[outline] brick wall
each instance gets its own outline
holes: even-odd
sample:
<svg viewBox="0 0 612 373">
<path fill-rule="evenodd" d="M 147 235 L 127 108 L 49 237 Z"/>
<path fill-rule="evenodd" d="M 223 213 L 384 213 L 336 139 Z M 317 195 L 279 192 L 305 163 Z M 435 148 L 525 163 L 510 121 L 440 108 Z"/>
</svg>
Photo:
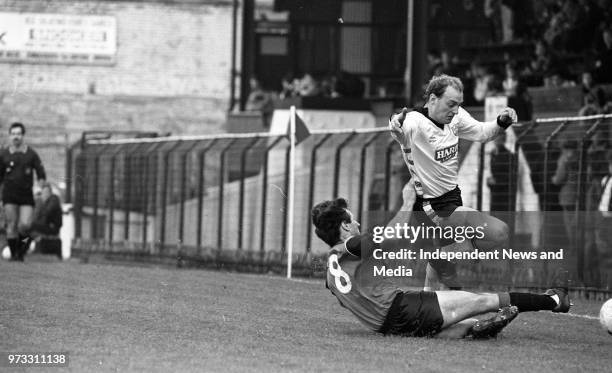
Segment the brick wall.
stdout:
<svg viewBox="0 0 612 373">
<path fill-rule="evenodd" d="M 5 142 L 7 125 L 12 121 L 21 120 L 28 128 L 28 140 L 53 158 L 48 158 L 50 178 L 59 182 L 63 177 L 63 147 L 79 138 L 82 131 L 99 129 L 138 130 L 169 132 L 176 134 L 197 134 L 221 132 L 229 102 L 229 81 L 231 58 L 232 1 L 143 2 L 115 1 L 49 1 L 45 0 L 19 1 L 0 0 L 0 12 L 20 12 L 115 16 L 117 21 L 117 63 L 112 66 L 96 66 L 18 63 L 0 63 L 0 142 Z"/>
</svg>

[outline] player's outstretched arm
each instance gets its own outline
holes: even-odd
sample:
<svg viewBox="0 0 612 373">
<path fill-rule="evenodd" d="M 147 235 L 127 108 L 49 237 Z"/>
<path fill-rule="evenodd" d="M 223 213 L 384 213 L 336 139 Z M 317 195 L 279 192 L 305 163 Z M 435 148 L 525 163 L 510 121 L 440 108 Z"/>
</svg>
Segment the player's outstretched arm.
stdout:
<svg viewBox="0 0 612 373">
<path fill-rule="evenodd" d="M 405 132 L 403 127 L 404 121 L 409 110 L 405 107 L 400 112 L 392 115 L 389 121 L 389 128 L 391 135 L 402 147 L 406 147 L 408 144 L 408 139 Z"/>
<path fill-rule="evenodd" d="M 496 120 L 488 122 L 481 122 L 473 118 L 468 112 L 461 108 L 459 112 L 458 136 L 468 140 L 480 142 L 487 142 L 492 140 L 505 130 L 511 125 L 517 122 L 517 115 L 514 109 L 510 108 L 506 108 L 501 111 Z"/>
<path fill-rule="evenodd" d="M 407 149 L 409 149 L 408 137 L 406 133 L 406 129 L 404 126 L 404 121 L 409 110 L 405 107 L 400 111 L 402 112 L 392 115 L 389 121 L 389 127 L 392 138 L 396 140 L 399 143 L 402 150 L 402 157 L 407 167 L 411 170 L 411 168 L 407 152 Z"/>
</svg>

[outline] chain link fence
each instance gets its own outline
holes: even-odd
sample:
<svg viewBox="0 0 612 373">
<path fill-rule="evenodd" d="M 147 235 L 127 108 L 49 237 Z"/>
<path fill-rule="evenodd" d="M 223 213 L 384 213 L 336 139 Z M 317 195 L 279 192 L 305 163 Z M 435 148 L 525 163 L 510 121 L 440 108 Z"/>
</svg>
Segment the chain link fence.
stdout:
<svg viewBox="0 0 612 373">
<path fill-rule="evenodd" d="M 67 196 L 74 205 L 75 231 L 74 254 L 84 257 L 95 253 L 109 256 L 135 258 L 155 258 L 179 263 L 264 271 L 282 271 L 286 263 L 287 205 L 289 144 L 285 136 L 263 133 L 211 136 L 122 139 L 89 137 L 70 149 L 67 166 L 70 183 Z M 612 172 L 608 155 L 610 150 L 612 115 L 586 117 L 543 119 L 517 125 L 502 138 L 484 145 L 461 141 L 459 183 L 465 205 L 494 215 L 507 223 L 511 232 L 509 248 L 519 251 L 563 250 L 563 260 L 530 260 L 466 261 L 460 264 L 462 276 L 472 285 L 545 286 L 553 268 L 562 266 L 571 268 L 574 283 L 585 288 L 606 289 L 612 286 L 610 220 L 599 207 L 605 188 L 604 178 Z M 296 148 L 294 247 L 292 261 L 297 272 L 303 275 L 320 275 L 319 256 L 328 250 L 315 235 L 310 220 L 310 207 L 321 201 L 341 196 L 349 200 L 351 208 L 364 227 L 380 225 L 400 207 L 402 186 L 410 178 L 398 147 L 384 128 L 362 130 L 318 130 Z M 414 263 L 415 272 L 422 273 L 424 263 Z"/>
</svg>

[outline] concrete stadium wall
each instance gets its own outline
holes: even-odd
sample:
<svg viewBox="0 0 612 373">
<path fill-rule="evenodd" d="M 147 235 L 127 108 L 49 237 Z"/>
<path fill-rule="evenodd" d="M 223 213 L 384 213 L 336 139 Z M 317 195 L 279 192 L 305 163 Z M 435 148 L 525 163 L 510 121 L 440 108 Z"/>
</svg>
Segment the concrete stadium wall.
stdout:
<svg viewBox="0 0 612 373">
<path fill-rule="evenodd" d="M 176 134 L 200 134 L 221 132 L 229 102 L 231 56 L 232 0 L 223 0 L 195 3 L 168 2 L 90 1 L 50 1 L 44 0 L 22 1 L 0 0 L 0 12 L 44 13 L 115 16 L 117 21 L 117 46 L 116 65 L 109 66 L 21 63 L 0 63 L 0 142 L 4 142 L 7 125 L 13 121 L 22 121 L 28 127 L 30 144 L 42 146 L 43 159 L 48 161 L 51 180 L 60 181 L 64 176 L 63 148 L 80 137 L 84 130 L 141 130 L 165 132 Z"/>
</svg>

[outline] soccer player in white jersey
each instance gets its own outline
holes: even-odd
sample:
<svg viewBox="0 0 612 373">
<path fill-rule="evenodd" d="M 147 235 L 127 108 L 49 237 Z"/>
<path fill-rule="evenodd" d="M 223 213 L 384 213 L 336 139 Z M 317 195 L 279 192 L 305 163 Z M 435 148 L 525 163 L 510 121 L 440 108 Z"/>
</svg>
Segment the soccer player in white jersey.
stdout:
<svg viewBox="0 0 612 373">
<path fill-rule="evenodd" d="M 510 108 L 503 109 L 495 121 L 479 122 L 460 106 L 463 102 L 463 84 L 459 78 L 446 75 L 432 77 L 427 86 L 425 92 L 426 103 L 423 108 L 409 112 L 405 107 L 401 113 L 392 116 L 389 123 L 391 134 L 401 147 L 404 160 L 415 183 L 417 198 L 414 211 L 424 211 L 428 221 L 424 223 L 455 227 L 482 227 L 485 237 L 472 239 L 472 244 L 479 249 L 489 249 L 502 246 L 508 240 L 508 226 L 498 219 L 462 205 L 461 193 L 457 184 L 459 163 L 458 156 L 459 138 L 485 143 L 492 140 L 518 120 L 515 111 Z M 453 264 L 443 261 L 429 261 L 425 288 L 428 289 L 430 282 L 437 275 L 444 284 L 451 288 L 461 288 L 456 279 L 456 271 Z M 442 242 L 443 250 L 450 250 L 450 242 Z"/>
<path fill-rule="evenodd" d="M 396 242 L 379 242 L 370 234 L 361 234 L 358 223 L 348 208 L 346 200 L 340 198 L 322 202 L 313 207 L 311 213 L 316 235 L 330 246 L 326 278 L 326 286 L 337 299 L 341 305 L 355 315 L 360 322 L 369 329 L 378 333 L 418 337 L 432 336 L 450 338 L 472 337 L 477 339 L 494 337 L 520 312 L 547 310 L 567 313 L 571 306 L 568 294 L 567 271 L 557 278 L 553 287 L 543 294 L 512 292 L 484 294 L 461 291 L 417 291 L 402 285 L 401 279 L 386 275 L 376 275 L 374 267 L 383 264 L 379 253 L 397 250 Z M 386 226 L 393 227 L 396 223 L 409 221 L 417 196 L 412 180 L 402 189 L 403 203 L 399 212 Z M 471 317 L 500 309 L 493 318 L 479 321 Z"/>
</svg>

